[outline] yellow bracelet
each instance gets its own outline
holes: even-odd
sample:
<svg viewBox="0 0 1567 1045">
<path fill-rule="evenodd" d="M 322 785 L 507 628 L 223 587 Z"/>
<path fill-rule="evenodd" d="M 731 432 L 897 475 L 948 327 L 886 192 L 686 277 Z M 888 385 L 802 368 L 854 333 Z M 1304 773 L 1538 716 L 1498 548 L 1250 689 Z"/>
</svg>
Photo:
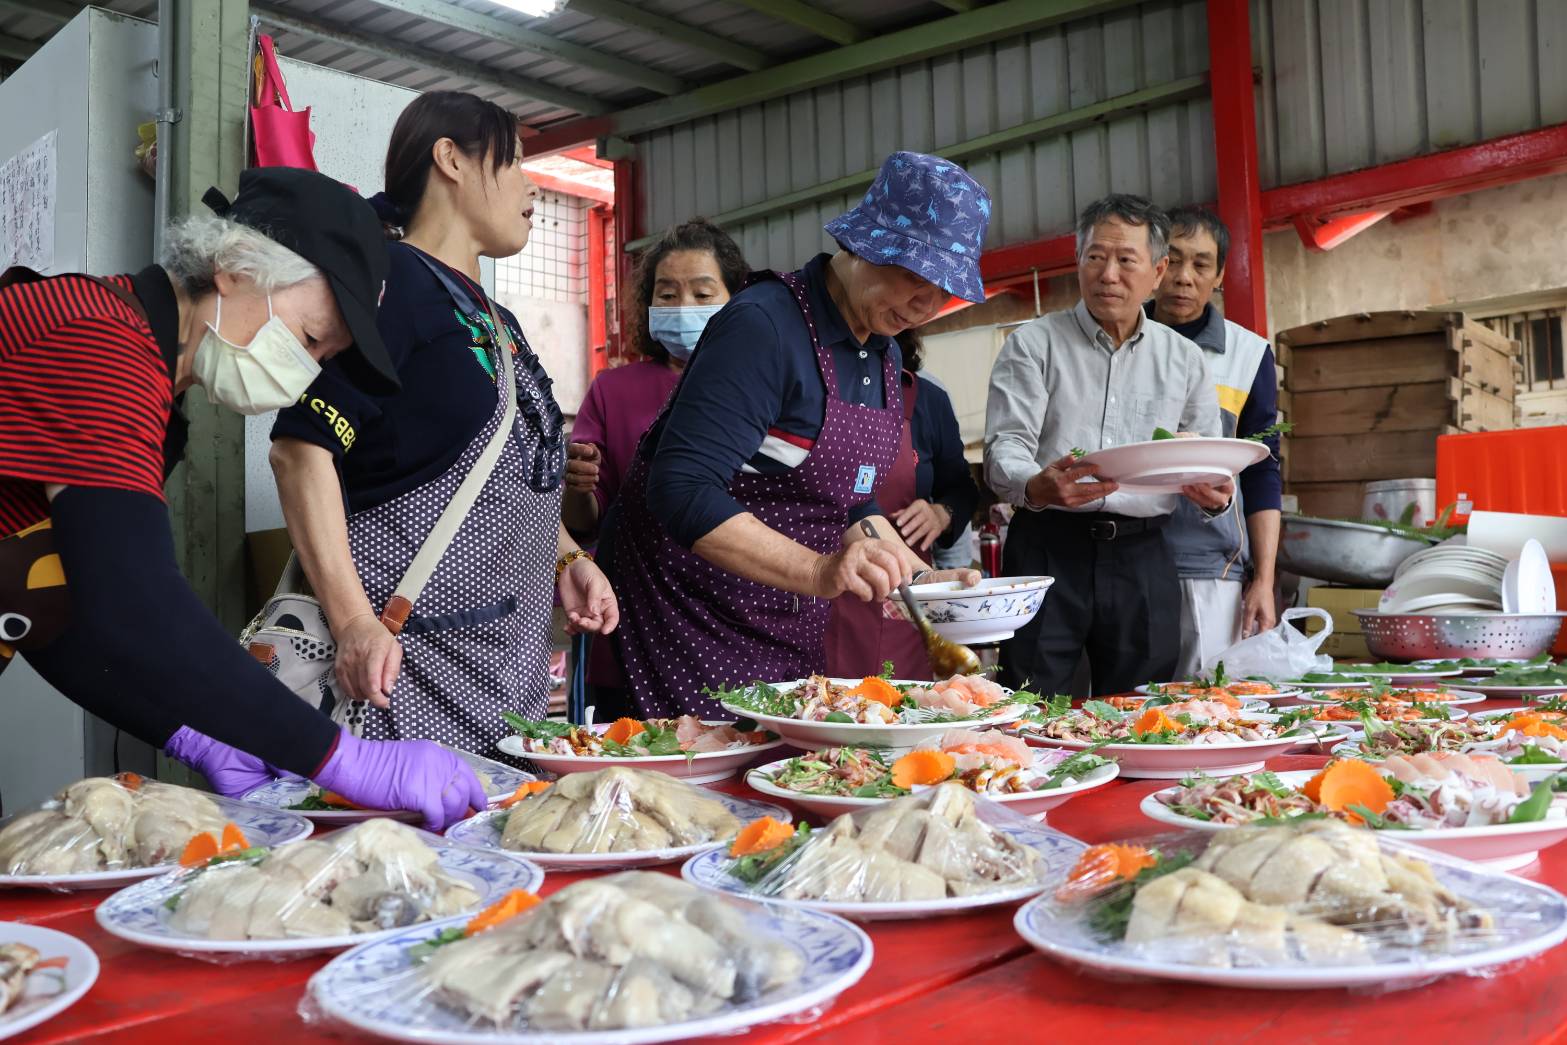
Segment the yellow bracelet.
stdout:
<svg viewBox="0 0 1567 1045">
<path fill-rule="evenodd" d="M 555 576 L 557 584 L 565 571 L 577 560 L 583 558 L 591 558 L 590 552 L 580 549 L 575 549 L 560 556 L 555 566 Z"/>
</svg>

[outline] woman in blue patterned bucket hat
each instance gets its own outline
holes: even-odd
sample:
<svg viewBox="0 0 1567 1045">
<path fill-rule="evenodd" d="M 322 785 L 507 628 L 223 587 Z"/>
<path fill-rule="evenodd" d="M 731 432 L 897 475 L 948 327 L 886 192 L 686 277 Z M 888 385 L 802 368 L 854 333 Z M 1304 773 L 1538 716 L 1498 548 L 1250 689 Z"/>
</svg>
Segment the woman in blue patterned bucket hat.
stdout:
<svg viewBox="0 0 1567 1045">
<path fill-rule="evenodd" d="M 826 670 L 826 626 L 834 599 L 845 597 L 879 604 L 895 586 L 926 567 L 889 519 L 900 504 L 878 500 L 911 486 L 915 465 L 905 418 L 901 352 L 893 337 L 932 319 L 952 295 L 983 301 L 978 261 L 990 209 L 989 196 L 961 167 L 935 157 L 902 151 L 889 157 L 860 206 L 824 227 L 841 249 L 819 254 L 794 272 L 759 273 L 709 321 L 676 390 L 641 442 L 600 546 L 620 598 L 621 624 L 614 635 L 632 706 L 613 710 L 642 717 L 725 716 L 710 692 L 737 683 L 800 679 Z M 979 581 L 970 570 L 932 573 L 930 580 Z"/>
<path fill-rule="evenodd" d="M 823 227 L 842 248 L 875 265 L 898 264 L 957 297 L 979 304 L 985 300 L 979 260 L 991 210 L 991 198 L 984 188 L 955 163 L 934 156 L 904 151 L 889 156 L 860 204 Z"/>
</svg>

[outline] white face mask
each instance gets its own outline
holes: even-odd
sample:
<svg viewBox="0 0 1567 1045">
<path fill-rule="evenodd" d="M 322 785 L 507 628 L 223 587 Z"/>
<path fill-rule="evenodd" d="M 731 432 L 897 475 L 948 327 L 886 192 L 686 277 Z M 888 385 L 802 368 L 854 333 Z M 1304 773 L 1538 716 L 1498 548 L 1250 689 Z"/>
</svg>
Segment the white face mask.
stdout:
<svg viewBox="0 0 1567 1045">
<path fill-rule="evenodd" d="M 246 415 L 255 415 L 287 407 L 295 403 L 322 370 L 320 364 L 313 359 L 281 319 L 272 313 L 271 299 L 268 294 L 269 319 L 246 346 L 234 344 L 220 335 L 222 298 L 219 294 L 215 322 L 209 323 L 193 359 L 193 375 L 212 401 Z"/>
<path fill-rule="evenodd" d="M 689 360 L 709 320 L 724 307 L 716 304 L 701 306 L 651 306 L 648 310 L 649 334 L 674 358 L 681 361 Z"/>
</svg>

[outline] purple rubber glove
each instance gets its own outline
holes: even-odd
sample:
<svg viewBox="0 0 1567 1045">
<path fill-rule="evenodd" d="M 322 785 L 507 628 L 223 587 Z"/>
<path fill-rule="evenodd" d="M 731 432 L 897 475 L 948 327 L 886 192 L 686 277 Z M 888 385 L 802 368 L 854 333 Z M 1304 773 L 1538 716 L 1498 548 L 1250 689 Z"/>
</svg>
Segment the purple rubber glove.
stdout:
<svg viewBox="0 0 1567 1045">
<path fill-rule="evenodd" d="M 324 766 L 314 777 L 314 782 L 358 805 L 371 809 L 408 810 L 423 814 L 425 828 L 437 832 L 468 815 L 469 810 L 487 809 L 488 799 L 474 771 L 455 754 L 428 740 L 365 741 L 344 731 Z"/>
<path fill-rule="evenodd" d="M 163 746 L 167 754 L 202 773 L 218 793 L 226 797 L 237 798 L 276 779 L 278 774 L 258 758 L 215 740 L 183 725 Z"/>
</svg>

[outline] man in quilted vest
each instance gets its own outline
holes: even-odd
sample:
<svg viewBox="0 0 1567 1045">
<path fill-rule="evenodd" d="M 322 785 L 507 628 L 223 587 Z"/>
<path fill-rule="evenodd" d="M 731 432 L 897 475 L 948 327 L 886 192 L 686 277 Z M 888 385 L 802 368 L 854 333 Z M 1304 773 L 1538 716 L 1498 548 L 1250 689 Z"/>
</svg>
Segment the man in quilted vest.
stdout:
<svg viewBox="0 0 1567 1045">
<path fill-rule="evenodd" d="M 1178 571 L 1182 593 L 1181 654 L 1177 678 L 1188 678 L 1209 666 L 1231 644 L 1275 625 L 1275 561 L 1280 529 L 1280 475 L 1277 434 L 1263 440 L 1273 453 L 1240 474 L 1240 493 L 1225 514 L 1212 518 L 1183 501 L 1165 532 Z M 1246 438 L 1273 427 L 1277 419 L 1277 380 L 1273 350 L 1264 338 L 1224 318 L 1211 299 L 1223 281 L 1230 236 L 1225 225 L 1208 210 L 1192 206 L 1171 211 L 1170 264 L 1145 312 L 1200 345 L 1216 385 L 1224 436 Z"/>
</svg>

